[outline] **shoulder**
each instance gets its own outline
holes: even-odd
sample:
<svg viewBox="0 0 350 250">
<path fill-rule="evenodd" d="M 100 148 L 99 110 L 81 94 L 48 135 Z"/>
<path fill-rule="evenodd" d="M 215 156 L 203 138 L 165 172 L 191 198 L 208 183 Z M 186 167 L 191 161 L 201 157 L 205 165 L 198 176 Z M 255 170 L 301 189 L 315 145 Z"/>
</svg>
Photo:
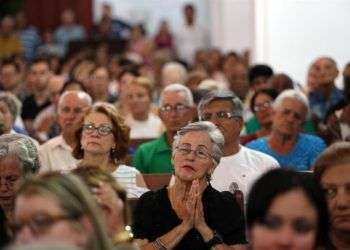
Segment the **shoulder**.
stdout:
<svg viewBox="0 0 350 250">
<path fill-rule="evenodd" d="M 44 143 L 45 144 L 40 145 L 40 150 L 48 150 L 53 148 L 59 145 L 62 141 L 62 140 L 61 136 L 57 136 L 53 138 Z"/>
<path fill-rule="evenodd" d="M 144 209 L 146 207 L 153 208 L 157 207 L 154 205 L 159 205 L 163 203 L 164 199 L 165 199 L 167 194 L 166 195 L 167 190 L 166 187 L 165 187 L 155 191 L 150 191 L 146 192 L 140 196 L 139 200 L 138 200 L 136 209 L 140 209 L 140 208 Z"/>
<path fill-rule="evenodd" d="M 121 166 L 120 164 L 117 170 L 117 172 L 122 173 L 129 173 L 135 175 L 140 174 L 140 173 L 135 167 L 124 165 L 122 164 Z"/>
<path fill-rule="evenodd" d="M 246 147 L 253 149 L 258 148 L 262 148 L 266 146 L 267 145 L 267 141 L 266 137 L 262 137 L 264 138 L 259 138 L 247 144 L 246 143 Z"/>
<path fill-rule="evenodd" d="M 304 146 L 304 147 L 315 146 L 313 147 L 318 146 L 324 147 L 326 146 L 324 141 L 319 137 L 314 135 L 301 133 L 299 136 L 299 140 L 300 144 Z"/>
<path fill-rule="evenodd" d="M 241 150 L 243 155 L 251 159 L 260 163 L 264 163 L 269 165 L 271 167 L 275 167 L 279 166 L 279 165 L 276 159 L 271 156 L 267 154 L 250 148 L 243 146 L 241 146 Z"/>
<path fill-rule="evenodd" d="M 160 138 L 158 138 L 154 140 L 147 142 L 143 143 L 139 146 L 138 150 L 145 151 L 147 151 L 151 149 L 156 148 L 163 139 L 161 136 Z"/>
</svg>

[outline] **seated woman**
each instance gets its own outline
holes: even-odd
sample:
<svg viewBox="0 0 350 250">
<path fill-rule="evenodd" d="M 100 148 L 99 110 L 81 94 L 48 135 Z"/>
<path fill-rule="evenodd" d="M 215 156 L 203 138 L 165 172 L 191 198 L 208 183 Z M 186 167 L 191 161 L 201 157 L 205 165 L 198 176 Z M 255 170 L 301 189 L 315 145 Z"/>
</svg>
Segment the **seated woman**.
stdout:
<svg viewBox="0 0 350 250">
<path fill-rule="evenodd" d="M 30 137 L 18 134 L 6 134 L 0 136 L 0 181 L 1 179 L 0 188 L 0 205 L 4 211 L 9 222 L 11 222 L 13 217 L 15 193 L 17 187 L 22 179 L 39 171 L 40 165 L 37 148 Z"/>
<path fill-rule="evenodd" d="M 133 219 L 134 219 L 133 228 L 134 236 L 142 249 L 210 249 L 214 247 L 218 249 L 246 249 L 242 244 L 246 244 L 245 235 L 244 219 L 241 209 L 230 192 L 220 192 L 212 188 L 209 183 L 210 176 L 221 159 L 224 141 L 224 137 L 217 127 L 209 122 L 196 122 L 188 125 L 178 131 L 173 144 L 172 160 L 175 172 L 175 180 L 174 184 L 156 191 L 150 191 L 141 196 L 135 209 Z"/>
<path fill-rule="evenodd" d="M 110 249 L 111 245 L 107 235 L 105 225 L 100 215 L 101 211 L 88 189 L 79 178 L 71 174 L 64 175 L 57 173 L 49 173 L 40 177 L 31 177 L 26 179 L 17 192 L 14 222 L 12 226 L 17 243 L 21 244 L 26 243 L 43 242 L 62 243 L 72 244 L 87 249 Z"/>
<path fill-rule="evenodd" d="M 113 245 L 119 246 L 121 245 L 125 246 L 132 241 L 133 238 L 129 224 L 130 218 L 130 213 L 128 204 L 126 191 L 120 186 L 110 174 L 98 168 L 89 166 L 85 166 L 74 170 L 73 173 L 78 176 L 89 186 L 96 198 L 103 212 L 105 222 L 107 226 L 108 234 L 112 241 Z"/>
<path fill-rule="evenodd" d="M 329 210 L 331 226 L 330 231 L 330 235 L 332 246 L 328 249 L 350 249 L 350 142 L 338 142 L 333 144 L 322 153 L 314 165 L 314 173 L 316 178 L 324 188 Z"/>
<path fill-rule="evenodd" d="M 126 101 L 130 112 L 127 116 L 125 120 L 126 124 L 130 127 L 130 139 L 136 139 L 157 138 L 161 135 L 162 131 L 162 123 L 159 117 L 152 112 L 151 108 L 152 104 L 153 90 L 152 82 L 147 78 L 143 77 L 139 77 L 130 82 L 126 88 Z"/>
<path fill-rule="evenodd" d="M 309 107 L 307 97 L 302 93 L 300 91 L 291 89 L 283 91 L 276 99 L 273 104 L 273 115 L 271 132 L 269 136 L 265 137 L 259 138 L 247 144 L 249 148 L 263 152 L 275 158 L 279 163 L 281 167 L 289 167 L 299 171 L 309 170 L 312 165 L 318 156 L 326 147 L 324 141 L 319 137 L 308 134 L 301 133 L 302 127 L 309 111 Z"/>
<path fill-rule="evenodd" d="M 271 131 L 273 110 L 272 108 L 272 104 L 274 100 L 277 96 L 277 92 L 272 89 L 262 89 L 255 92 L 252 97 L 250 101 L 250 108 L 254 115 L 249 121 L 245 123 L 245 131 L 247 135 L 241 138 L 241 143 L 245 144 L 260 137 L 269 135 Z"/>
<path fill-rule="evenodd" d="M 255 184 L 252 188 L 249 195 L 246 213 L 249 237 L 252 250 L 269 249 L 293 249 L 308 250 L 323 249 L 327 242 L 329 225 L 327 207 L 323 192 L 319 186 L 309 174 L 295 172 L 288 169 L 274 169 L 262 176 Z"/>
<path fill-rule="evenodd" d="M 126 189 L 129 197 L 138 197 L 146 191 L 148 190 L 142 176 L 137 169 L 125 165 L 121 163 L 127 154 L 129 139 L 129 129 L 124 123 L 122 118 L 118 115 L 115 107 L 110 104 L 101 102 L 88 109 L 84 115 L 82 128 L 77 131 L 77 144 L 73 152 L 74 157 L 81 160 L 78 166 L 90 165 L 98 167 L 105 171 L 109 172 L 117 180 L 120 185 Z"/>
</svg>

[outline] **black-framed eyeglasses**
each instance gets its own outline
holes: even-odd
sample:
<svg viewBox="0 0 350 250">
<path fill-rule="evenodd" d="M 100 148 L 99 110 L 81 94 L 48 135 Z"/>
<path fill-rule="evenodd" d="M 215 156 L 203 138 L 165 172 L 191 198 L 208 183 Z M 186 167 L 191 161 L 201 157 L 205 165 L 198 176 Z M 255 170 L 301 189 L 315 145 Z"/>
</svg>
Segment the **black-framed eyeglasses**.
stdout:
<svg viewBox="0 0 350 250">
<path fill-rule="evenodd" d="M 226 119 L 230 119 L 238 117 L 241 117 L 237 115 L 236 115 L 232 112 L 223 111 L 219 111 L 217 112 L 212 114 L 210 113 L 205 113 L 200 116 L 200 120 L 203 121 L 210 121 L 213 115 L 218 119 L 222 119 L 222 120 Z"/>
<path fill-rule="evenodd" d="M 161 112 L 170 113 L 172 111 L 179 113 L 182 112 L 186 111 L 189 107 L 183 104 L 177 104 L 174 106 L 169 105 L 165 105 L 161 107 L 160 106 L 160 110 Z"/>
<path fill-rule="evenodd" d="M 111 126 L 107 125 L 101 125 L 97 127 L 92 124 L 84 124 L 83 127 L 83 131 L 84 131 L 88 134 L 92 134 L 96 129 L 98 133 L 101 136 L 106 136 L 112 133 L 113 129 Z"/>
<path fill-rule="evenodd" d="M 198 146 L 196 149 L 192 150 L 190 144 L 183 144 L 185 145 L 180 145 L 175 148 L 176 152 L 178 152 L 182 155 L 189 155 L 192 151 L 196 157 L 200 159 L 208 159 L 212 158 L 212 156 L 207 150 L 204 146 Z"/>
<path fill-rule="evenodd" d="M 252 111 L 256 112 L 263 111 L 261 110 L 266 110 L 266 109 L 271 107 L 272 103 L 271 101 L 266 101 L 266 102 L 259 104 L 254 105 L 253 109 L 255 109 Z"/>
<path fill-rule="evenodd" d="M 79 218 L 77 217 L 79 216 L 67 215 L 63 214 L 59 215 L 39 214 L 38 214 L 25 221 L 19 222 L 14 222 L 9 225 L 14 235 L 18 234 L 25 226 L 28 226 L 31 231 L 34 235 L 38 235 L 45 232 L 47 230 L 56 223 L 63 220 L 71 220 Z"/>
</svg>

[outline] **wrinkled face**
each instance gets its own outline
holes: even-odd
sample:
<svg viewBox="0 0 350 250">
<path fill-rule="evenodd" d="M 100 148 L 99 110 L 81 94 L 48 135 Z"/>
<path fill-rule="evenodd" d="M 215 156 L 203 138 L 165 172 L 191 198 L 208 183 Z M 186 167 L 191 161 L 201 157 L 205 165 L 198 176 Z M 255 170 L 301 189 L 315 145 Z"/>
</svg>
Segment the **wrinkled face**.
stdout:
<svg viewBox="0 0 350 250">
<path fill-rule="evenodd" d="M 162 99 L 162 107 L 160 107 L 160 111 L 159 116 L 163 122 L 166 128 L 166 130 L 170 131 L 175 132 L 189 123 L 193 120 L 194 116 L 194 111 L 192 107 L 188 107 L 185 98 L 181 93 L 175 92 L 164 92 L 161 97 Z M 167 108 L 167 111 L 162 109 Z"/>
<path fill-rule="evenodd" d="M 273 100 L 270 96 L 263 93 L 261 93 L 256 97 L 254 105 L 254 112 L 259 123 L 263 125 L 266 124 L 271 124 L 272 122 L 273 111 L 271 106 L 273 101 Z"/>
<path fill-rule="evenodd" d="M 115 148 L 116 142 L 113 133 L 112 134 L 113 125 L 109 117 L 102 113 L 98 112 L 93 112 L 89 114 L 84 118 L 84 125 L 81 140 L 81 144 L 84 151 L 93 154 L 109 154 L 112 148 Z M 90 128 L 86 127 L 90 124 Z"/>
<path fill-rule="evenodd" d="M 0 74 L 0 83 L 4 90 L 10 91 L 17 86 L 17 85 L 19 78 L 18 74 L 14 65 L 13 65 L 7 64 L 9 65 L 3 65 L 5 66 L 1 67 Z"/>
<path fill-rule="evenodd" d="M 58 108 L 58 122 L 61 128 L 63 133 L 72 134 L 74 134 L 79 128 L 83 119 L 84 113 L 84 111 L 89 105 L 86 100 L 85 100 L 80 96 L 76 93 L 69 93 L 71 94 L 67 94 L 61 102 Z"/>
<path fill-rule="evenodd" d="M 47 88 L 49 76 L 50 76 L 49 66 L 48 64 L 43 62 L 38 62 L 40 63 L 33 64 L 31 68 L 30 73 L 32 75 L 32 79 L 34 82 L 33 86 L 35 90 L 43 90 L 46 88 Z"/>
<path fill-rule="evenodd" d="M 149 111 L 151 103 L 151 101 L 150 97 L 146 88 L 137 84 L 129 84 L 129 85 L 126 89 L 126 100 L 130 111 L 132 112 L 133 116 L 136 116 L 140 114 L 147 114 Z"/>
<path fill-rule="evenodd" d="M 13 210 L 14 206 L 14 198 L 16 189 L 20 181 L 21 174 L 21 170 L 20 163 L 16 158 L 12 157 L 7 157 L 0 159 L 0 204 L 1 206 L 7 214 L 11 214 Z"/>
<path fill-rule="evenodd" d="M 325 171 L 321 179 L 321 183 L 325 191 L 331 218 L 331 228 L 336 231 L 341 232 L 348 234 L 350 233 L 350 164 L 345 164 L 332 167 Z"/>
<path fill-rule="evenodd" d="M 255 223 L 250 231 L 252 248 L 256 250 L 310 250 L 315 249 L 316 236 L 317 232 L 317 212 L 305 195 L 299 188 L 280 195 L 274 199 L 267 213 L 263 223 Z"/>
<path fill-rule="evenodd" d="M 229 117 L 220 117 L 219 114 L 224 113 L 232 113 L 233 108 L 233 104 L 228 100 L 214 100 L 205 106 L 201 116 L 203 118 L 209 117 L 201 120 L 206 120 L 211 122 L 215 124 L 220 130 L 223 134 L 225 139 L 225 144 L 234 141 L 238 141 L 241 130 L 243 126 L 243 122 L 241 118 L 235 117 L 227 118 Z"/>
<path fill-rule="evenodd" d="M 314 72 L 316 76 L 317 81 L 320 85 L 333 83 L 336 78 L 338 75 L 338 70 L 335 64 L 330 60 L 326 58 L 320 58 L 315 62 L 313 66 Z"/>
<path fill-rule="evenodd" d="M 32 194 L 34 195 L 19 195 L 16 200 L 15 213 L 16 237 L 16 242 L 24 244 L 26 243 L 45 242 L 56 242 L 72 244 L 78 246 L 82 246 L 86 245 L 88 238 L 91 234 L 91 228 L 90 231 L 83 227 L 83 226 L 79 219 L 75 220 L 68 218 L 56 199 L 47 195 Z"/>
<path fill-rule="evenodd" d="M 3 101 L 0 101 L 0 112 L 2 113 L 4 124 L 4 130 L 7 134 L 8 133 L 11 131 L 12 125 L 14 121 L 14 119 L 11 114 L 7 104 Z"/>
<path fill-rule="evenodd" d="M 202 131 L 196 131 L 192 132 L 188 132 L 180 138 L 179 143 L 173 154 L 172 161 L 175 171 L 175 175 L 180 179 L 186 181 L 192 181 L 196 179 L 201 179 L 205 178 L 206 174 L 211 174 L 214 169 L 214 165 L 212 157 L 212 148 L 213 146 L 208 134 Z"/>
<path fill-rule="evenodd" d="M 302 125 L 305 120 L 307 110 L 303 104 L 299 101 L 293 98 L 285 98 L 279 106 L 275 108 L 274 112 L 273 121 L 273 130 L 279 133 L 284 135 L 295 136 L 301 131 Z"/>
</svg>

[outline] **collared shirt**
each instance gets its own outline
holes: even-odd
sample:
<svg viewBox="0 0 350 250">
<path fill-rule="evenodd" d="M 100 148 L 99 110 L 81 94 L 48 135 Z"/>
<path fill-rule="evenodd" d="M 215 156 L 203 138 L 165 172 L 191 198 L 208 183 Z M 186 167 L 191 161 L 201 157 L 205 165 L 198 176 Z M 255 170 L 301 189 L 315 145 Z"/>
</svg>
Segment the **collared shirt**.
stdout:
<svg viewBox="0 0 350 250">
<path fill-rule="evenodd" d="M 343 91 L 335 87 L 334 87 L 331 94 L 329 98 L 327 100 L 325 97 L 322 93 L 318 92 L 311 93 L 309 99 L 310 103 L 310 107 L 313 113 L 314 113 L 322 120 L 320 121 L 324 121 L 326 115 L 330 108 L 331 107 L 335 105 L 341 101 L 345 99 L 345 97 Z"/>
<path fill-rule="evenodd" d="M 66 143 L 61 134 L 40 146 L 39 150 L 39 154 L 42 165 L 40 172 L 55 171 L 68 172 L 74 168 L 78 164 L 78 160 L 73 157 L 72 152 L 72 148 Z"/>
<path fill-rule="evenodd" d="M 133 166 L 137 168 L 141 173 L 173 173 L 173 167 L 171 163 L 171 147 L 167 144 L 166 139 L 165 132 L 162 136 L 157 139 L 140 145 L 135 154 L 133 158 Z"/>
</svg>

